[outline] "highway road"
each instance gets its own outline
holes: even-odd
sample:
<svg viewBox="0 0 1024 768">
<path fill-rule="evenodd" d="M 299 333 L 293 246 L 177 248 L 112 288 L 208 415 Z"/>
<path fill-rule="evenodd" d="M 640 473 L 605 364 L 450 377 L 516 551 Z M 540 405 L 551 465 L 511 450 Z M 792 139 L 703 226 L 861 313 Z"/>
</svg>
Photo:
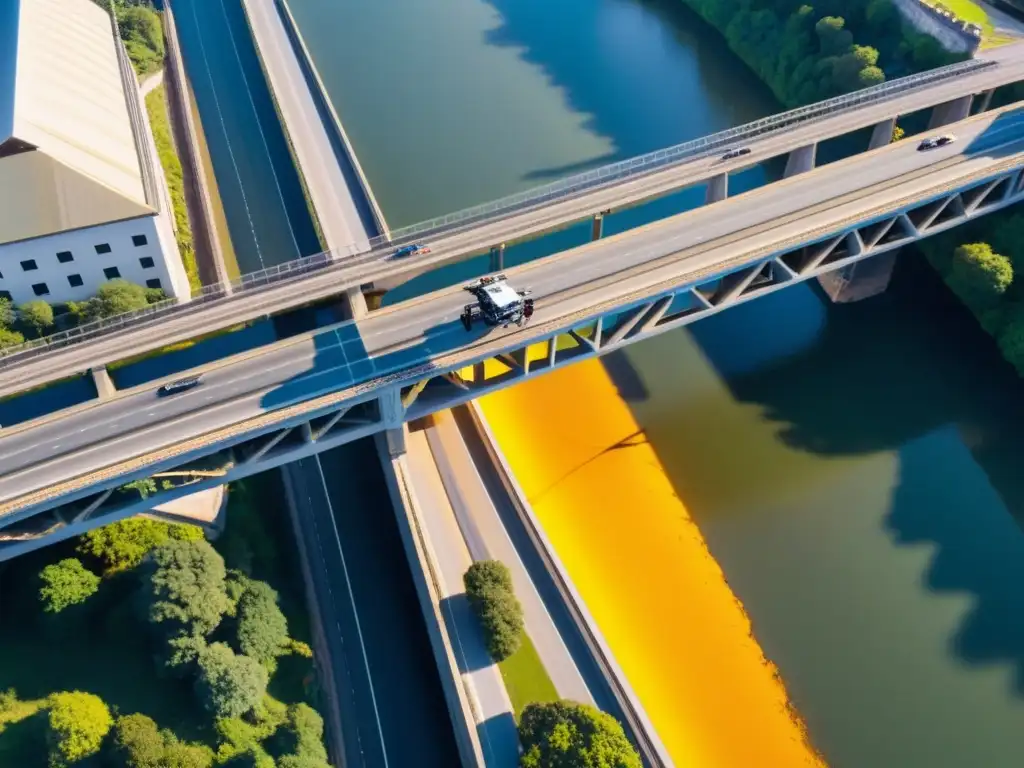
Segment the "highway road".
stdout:
<svg viewBox="0 0 1024 768">
<path fill-rule="evenodd" d="M 91 483 L 99 476 L 122 471 L 114 466 L 171 446 L 165 453 L 195 449 L 244 431 L 243 422 L 298 403 L 301 409 L 317 408 L 371 391 L 382 377 L 421 377 L 435 367 L 449 367 L 522 344 L 533 338 L 678 285 L 720 274 L 724 265 L 736 267 L 795 244 L 810 235 L 826 233 L 906 203 L 1019 165 L 1024 157 L 1024 114 L 1009 114 L 998 121 L 993 113 L 960 124 L 957 143 L 929 152 L 917 152 L 915 142 L 902 142 L 868 155 L 854 157 L 735 198 L 727 204 L 712 205 L 510 270 L 514 285 L 533 288 L 537 308 L 532 324 L 525 328 L 464 330 L 458 320 L 467 295 L 457 287 L 373 312 L 364 319 L 226 359 L 205 369 L 205 385 L 173 397 L 157 397 L 158 381 L 0 432 L 0 515 Z"/>
<path fill-rule="evenodd" d="M 370 239 L 380 234 L 359 178 L 344 148 L 333 141 L 329 132 L 331 115 L 321 113 L 308 86 L 303 70 L 278 9 L 275 0 L 245 0 L 244 5 L 271 89 L 286 119 L 286 127 L 319 222 L 328 249 L 344 249 L 351 246 L 356 253 L 368 250 Z"/>
<path fill-rule="evenodd" d="M 344 289 L 368 283 L 388 285 L 448 262 L 470 257 L 500 243 L 530 238 L 562 227 L 608 209 L 617 210 L 708 179 L 721 173 L 736 171 L 817 141 L 875 124 L 898 114 L 903 114 L 1024 77 L 1024 43 L 1001 47 L 989 54 L 999 65 L 898 95 L 881 102 L 861 106 L 759 136 L 756 140 L 736 142 L 752 149 L 750 155 L 731 161 L 721 161 L 719 150 L 634 177 L 585 190 L 555 202 L 531 206 L 430 238 L 431 254 L 410 260 L 394 260 L 389 248 L 342 260 L 336 265 L 270 285 L 238 293 L 232 298 L 183 307 L 167 317 L 140 322 L 125 330 L 19 361 L 0 361 L 0 397 L 185 339 L 341 293 Z M 887 148 L 860 156 L 868 163 L 885 163 Z M 737 198 L 714 204 L 738 219 Z"/>
</svg>

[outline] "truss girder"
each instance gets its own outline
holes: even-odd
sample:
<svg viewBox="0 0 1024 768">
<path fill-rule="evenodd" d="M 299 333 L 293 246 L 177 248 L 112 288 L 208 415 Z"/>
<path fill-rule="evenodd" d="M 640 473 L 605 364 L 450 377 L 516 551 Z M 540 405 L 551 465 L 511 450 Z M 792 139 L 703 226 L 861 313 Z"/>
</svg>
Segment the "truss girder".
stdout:
<svg viewBox="0 0 1024 768">
<path fill-rule="evenodd" d="M 1017 169 L 873 220 L 851 222 L 846 229 L 819 236 L 783 252 L 758 255 L 718 273 L 662 289 L 654 288 L 647 297 L 623 306 L 605 308 L 573 326 L 540 332 L 526 344 L 513 345 L 491 354 L 431 370 L 429 375 L 388 383 L 388 387 L 364 391 L 346 401 L 234 436 L 208 449 L 189 452 L 47 502 L 16 511 L 0 520 L 0 531 L 19 521 L 83 499 L 93 499 L 93 505 L 63 513 L 58 535 L 72 535 L 96 524 L 143 511 L 158 504 L 215 485 L 233 481 L 342 444 L 458 404 L 529 377 L 581 359 L 592 357 L 695 321 L 794 282 L 806 280 L 905 245 L 1024 199 L 1024 177 Z M 190 486 L 163 491 L 148 500 L 124 503 L 107 491 L 126 483 L 151 476 L 229 448 L 237 449 L 242 459 L 222 477 L 206 478 Z M 378 412 L 357 413 L 355 407 L 388 399 L 386 418 Z M 0 540 L 0 561 L 15 543 Z"/>
</svg>

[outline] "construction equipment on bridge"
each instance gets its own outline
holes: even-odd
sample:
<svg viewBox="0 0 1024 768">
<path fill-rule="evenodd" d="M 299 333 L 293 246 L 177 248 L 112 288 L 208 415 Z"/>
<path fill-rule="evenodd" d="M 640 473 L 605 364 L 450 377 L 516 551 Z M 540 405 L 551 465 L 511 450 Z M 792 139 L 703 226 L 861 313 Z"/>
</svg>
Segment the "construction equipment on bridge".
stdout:
<svg viewBox="0 0 1024 768">
<path fill-rule="evenodd" d="M 474 321 L 480 319 L 490 326 L 502 325 L 507 328 L 513 322 L 520 327 L 533 316 L 533 299 L 525 298 L 532 292 L 528 290 L 518 291 L 509 286 L 505 274 L 484 276 L 463 288 L 476 296 L 476 303 L 466 305 L 460 318 L 466 330 L 470 330 Z"/>
</svg>

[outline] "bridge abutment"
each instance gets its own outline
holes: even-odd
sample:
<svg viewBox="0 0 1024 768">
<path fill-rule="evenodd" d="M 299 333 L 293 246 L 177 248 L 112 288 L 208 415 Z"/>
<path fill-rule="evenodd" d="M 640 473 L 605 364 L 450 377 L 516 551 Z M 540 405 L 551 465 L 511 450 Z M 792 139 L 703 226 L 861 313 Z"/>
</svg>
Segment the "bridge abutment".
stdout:
<svg viewBox="0 0 1024 768">
<path fill-rule="evenodd" d="M 874 150 L 886 146 L 892 141 L 892 137 L 896 124 L 897 118 L 893 117 L 875 125 L 870 140 L 868 150 Z"/>
<path fill-rule="evenodd" d="M 728 196 L 728 172 L 717 175 L 709 180 L 706 191 L 705 204 L 709 204 L 725 200 Z"/>
<path fill-rule="evenodd" d="M 973 95 L 967 95 L 935 106 L 932 111 L 927 130 L 933 130 L 942 126 L 965 119 L 970 115 Z"/>
<path fill-rule="evenodd" d="M 834 303 L 850 303 L 860 301 L 883 293 L 888 287 L 895 263 L 898 249 L 869 258 L 864 259 L 846 267 L 822 275 L 817 278 L 820 285 Z"/>
<path fill-rule="evenodd" d="M 788 178 L 792 176 L 810 171 L 814 169 L 816 162 L 816 156 L 817 142 L 791 151 L 788 157 L 784 174 L 784 178 Z"/>
</svg>

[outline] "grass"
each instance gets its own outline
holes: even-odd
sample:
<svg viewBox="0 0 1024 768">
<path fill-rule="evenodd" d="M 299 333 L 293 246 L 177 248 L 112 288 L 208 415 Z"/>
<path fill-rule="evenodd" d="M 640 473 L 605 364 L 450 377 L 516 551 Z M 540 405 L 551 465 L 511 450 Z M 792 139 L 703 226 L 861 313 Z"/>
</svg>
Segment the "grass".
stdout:
<svg viewBox="0 0 1024 768">
<path fill-rule="evenodd" d="M 194 250 L 192 231 L 185 200 L 182 166 L 174 145 L 165 95 L 165 88 L 162 84 L 152 90 L 146 97 L 146 105 L 158 154 L 168 185 L 176 228 L 176 238 L 183 263 L 193 294 L 202 288 Z"/>
<path fill-rule="evenodd" d="M 80 690 L 98 694 L 117 714 L 144 713 L 185 740 L 203 742 L 216 748 L 219 740 L 210 718 L 198 707 L 190 682 L 159 675 L 150 636 L 135 613 L 136 574 L 130 570 L 104 578 L 98 593 L 77 610 L 73 608 L 56 617 L 44 615 L 38 602 L 38 573 L 45 565 L 74 555 L 74 541 L 63 542 L 0 564 L 0 605 L 4 606 L 0 629 L 0 691 L 14 688 L 19 700 L 11 704 L 0 697 L 0 766 L 15 768 L 46 768 L 45 713 L 41 711 L 47 697 L 57 691 Z M 230 566 L 243 569 L 255 578 L 267 580 L 278 592 L 292 638 L 308 641 L 309 623 L 305 610 L 304 589 L 281 489 L 269 476 L 257 476 L 230 490 L 227 530 L 215 544 Z M 268 692 L 278 701 L 315 703 L 313 660 L 294 654 L 280 658 Z"/>
<path fill-rule="evenodd" d="M 559 697 L 553 683 L 547 673 L 533 644 L 528 635 L 524 632 L 520 648 L 511 656 L 498 664 L 499 668 L 512 704 L 517 722 L 523 710 L 528 704 L 557 701 Z"/>
</svg>

